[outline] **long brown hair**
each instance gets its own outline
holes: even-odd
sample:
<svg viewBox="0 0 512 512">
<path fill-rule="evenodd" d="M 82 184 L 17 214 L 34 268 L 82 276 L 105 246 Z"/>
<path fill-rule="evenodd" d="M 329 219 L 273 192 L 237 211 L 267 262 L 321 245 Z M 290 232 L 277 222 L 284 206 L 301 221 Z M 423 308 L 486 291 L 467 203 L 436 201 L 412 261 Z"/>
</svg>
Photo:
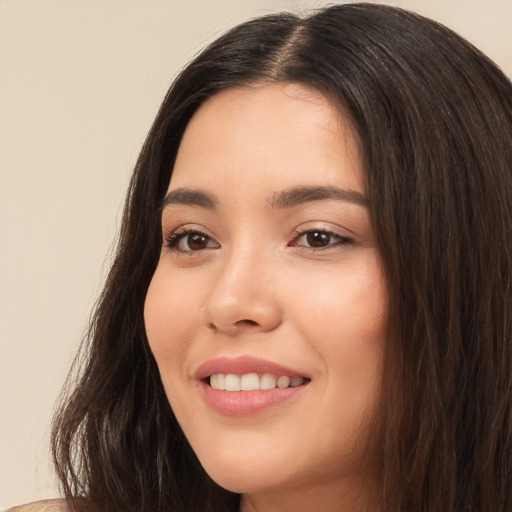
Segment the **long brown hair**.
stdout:
<svg viewBox="0 0 512 512">
<path fill-rule="evenodd" d="M 318 89 L 336 104 L 355 129 L 365 167 L 371 217 L 388 284 L 390 299 L 389 333 L 382 382 L 382 394 L 372 436 L 381 458 L 380 508 L 395 512 L 446 511 L 511 512 L 512 504 L 512 85 L 502 72 L 480 52 L 447 28 L 417 15 L 395 8 L 364 3 L 333 6 L 303 18 L 288 14 L 266 16 L 239 25 L 212 44 L 183 71 L 168 92 L 142 150 L 131 180 L 114 263 L 95 311 L 89 332 L 53 429 L 53 458 L 67 498 L 80 510 L 79 496 L 86 498 L 87 507 L 103 511 L 229 512 L 238 510 L 240 497 L 217 486 L 201 468 L 170 409 L 146 338 L 143 319 L 143 302 L 162 246 L 158 215 L 182 135 L 196 109 L 219 90 L 259 82 L 298 81 Z"/>
</svg>

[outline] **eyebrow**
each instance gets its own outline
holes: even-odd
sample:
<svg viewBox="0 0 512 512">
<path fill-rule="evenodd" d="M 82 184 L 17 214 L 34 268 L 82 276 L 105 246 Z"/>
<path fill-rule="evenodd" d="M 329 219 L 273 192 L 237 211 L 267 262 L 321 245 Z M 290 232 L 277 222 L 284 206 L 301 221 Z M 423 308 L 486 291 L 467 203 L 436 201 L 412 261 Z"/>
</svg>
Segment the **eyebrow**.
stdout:
<svg viewBox="0 0 512 512">
<path fill-rule="evenodd" d="M 217 204 L 216 198 L 202 191 L 185 188 L 177 188 L 179 189 L 172 190 L 167 194 L 162 202 L 161 210 L 167 206 L 175 204 L 200 207 L 212 210 L 216 208 Z"/>
<path fill-rule="evenodd" d="M 335 200 L 339 200 L 352 203 L 363 206 L 368 206 L 368 200 L 363 194 L 357 191 L 341 189 L 336 187 L 328 186 L 307 186 L 305 187 L 299 187 L 283 191 L 275 194 L 269 200 L 269 205 L 273 208 L 290 208 L 305 203 L 331 199 Z"/>
<path fill-rule="evenodd" d="M 305 186 L 289 189 L 275 194 L 267 200 L 268 205 L 273 209 L 290 208 L 305 203 L 326 200 L 338 200 L 364 206 L 368 206 L 368 202 L 365 196 L 358 191 L 341 189 L 336 187 L 328 186 Z M 161 209 L 176 204 L 200 207 L 212 210 L 216 209 L 218 202 L 215 197 L 199 190 L 184 188 L 178 188 L 169 192 L 163 200 Z"/>
</svg>

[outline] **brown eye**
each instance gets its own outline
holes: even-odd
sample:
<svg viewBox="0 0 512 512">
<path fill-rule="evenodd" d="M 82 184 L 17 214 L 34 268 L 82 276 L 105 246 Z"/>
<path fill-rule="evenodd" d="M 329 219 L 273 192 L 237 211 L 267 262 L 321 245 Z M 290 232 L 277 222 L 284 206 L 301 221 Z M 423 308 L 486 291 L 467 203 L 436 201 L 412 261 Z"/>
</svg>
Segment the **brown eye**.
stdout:
<svg viewBox="0 0 512 512">
<path fill-rule="evenodd" d="M 185 231 L 187 232 L 174 233 L 169 236 L 167 240 L 167 247 L 177 252 L 195 252 L 213 248 L 217 248 L 219 247 L 218 243 L 208 236 L 200 232 L 192 231 Z"/>
<path fill-rule="evenodd" d="M 297 238 L 293 245 L 315 249 L 330 248 L 330 247 L 346 245 L 352 242 L 350 239 L 328 231 L 316 230 L 312 230 L 301 233 Z"/>
<path fill-rule="evenodd" d="M 198 233 L 194 234 L 190 234 L 182 238 L 180 245 L 181 250 L 187 250 L 181 246 L 185 245 L 189 250 L 194 251 L 206 249 L 208 245 L 208 237 L 201 234 Z"/>
<path fill-rule="evenodd" d="M 310 247 L 323 247 L 329 245 L 331 242 L 332 235 L 328 233 L 320 231 L 312 231 L 305 234 L 306 239 L 307 243 Z"/>
</svg>

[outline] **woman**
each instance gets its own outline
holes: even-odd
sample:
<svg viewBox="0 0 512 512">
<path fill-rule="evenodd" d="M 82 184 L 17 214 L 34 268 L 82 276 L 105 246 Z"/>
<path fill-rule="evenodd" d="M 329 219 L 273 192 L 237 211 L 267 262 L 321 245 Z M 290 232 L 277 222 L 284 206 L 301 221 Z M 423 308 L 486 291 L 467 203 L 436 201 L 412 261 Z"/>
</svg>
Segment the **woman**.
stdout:
<svg viewBox="0 0 512 512">
<path fill-rule="evenodd" d="M 302 19 L 291 15 L 270 16 L 247 22 L 218 39 L 182 72 L 167 95 L 141 153 L 130 186 L 117 254 L 93 320 L 78 383 L 56 419 L 53 437 L 54 458 L 70 508 L 77 510 L 211 511 L 340 510 L 505 512 L 512 510 L 512 223 L 512 84 L 485 56 L 446 28 L 414 14 L 388 7 L 368 4 L 337 5 Z"/>
</svg>

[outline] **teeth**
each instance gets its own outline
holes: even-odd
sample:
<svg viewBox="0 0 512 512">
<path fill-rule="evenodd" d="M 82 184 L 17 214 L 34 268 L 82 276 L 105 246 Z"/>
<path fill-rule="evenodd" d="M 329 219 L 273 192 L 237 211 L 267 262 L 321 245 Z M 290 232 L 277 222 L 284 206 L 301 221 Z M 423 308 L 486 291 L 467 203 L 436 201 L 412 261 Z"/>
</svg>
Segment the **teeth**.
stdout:
<svg viewBox="0 0 512 512">
<path fill-rule="evenodd" d="M 240 386 L 241 390 L 246 391 L 255 390 L 259 389 L 259 378 L 257 374 L 256 373 L 252 373 L 250 374 L 246 374 L 241 376 L 240 381 Z"/>
<path fill-rule="evenodd" d="M 234 374 L 227 374 L 225 377 L 225 390 L 230 391 L 239 391 L 241 390 L 240 383 L 240 377 Z"/>
<path fill-rule="evenodd" d="M 271 374 L 263 374 L 260 379 L 260 389 L 264 390 L 273 389 L 275 388 L 277 384 L 277 380 L 275 376 Z"/>
<path fill-rule="evenodd" d="M 305 379 L 302 377 L 295 377 L 291 378 L 287 376 L 282 376 L 276 377 L 275 375 L 267 373 L 260 375 L 256 373 L 251 373 L 242 375 L 230 374 L 223 374 L 219 373 L 210 375 L 210 386 L 215 389 L 230 391 L 238 391 L 267 390 L 273 389 L 277 387 L 283 389 L 283 388 L 294 387 L 302 385 Z"/>
<path fill-rule="evenodd" d="M 304 380 L 302 377 L 295 377 L 290 379 L 290 387 L 294 387 L 299 386 L 303 384 Z"/>
<path fill-rule="evenodd" d="M 290 382 L 290 378 L 286 376 L 282 376 L 277 379 L 277 387 L 280 388 L 286 388 L 289 386 Z"/>
</svg>

